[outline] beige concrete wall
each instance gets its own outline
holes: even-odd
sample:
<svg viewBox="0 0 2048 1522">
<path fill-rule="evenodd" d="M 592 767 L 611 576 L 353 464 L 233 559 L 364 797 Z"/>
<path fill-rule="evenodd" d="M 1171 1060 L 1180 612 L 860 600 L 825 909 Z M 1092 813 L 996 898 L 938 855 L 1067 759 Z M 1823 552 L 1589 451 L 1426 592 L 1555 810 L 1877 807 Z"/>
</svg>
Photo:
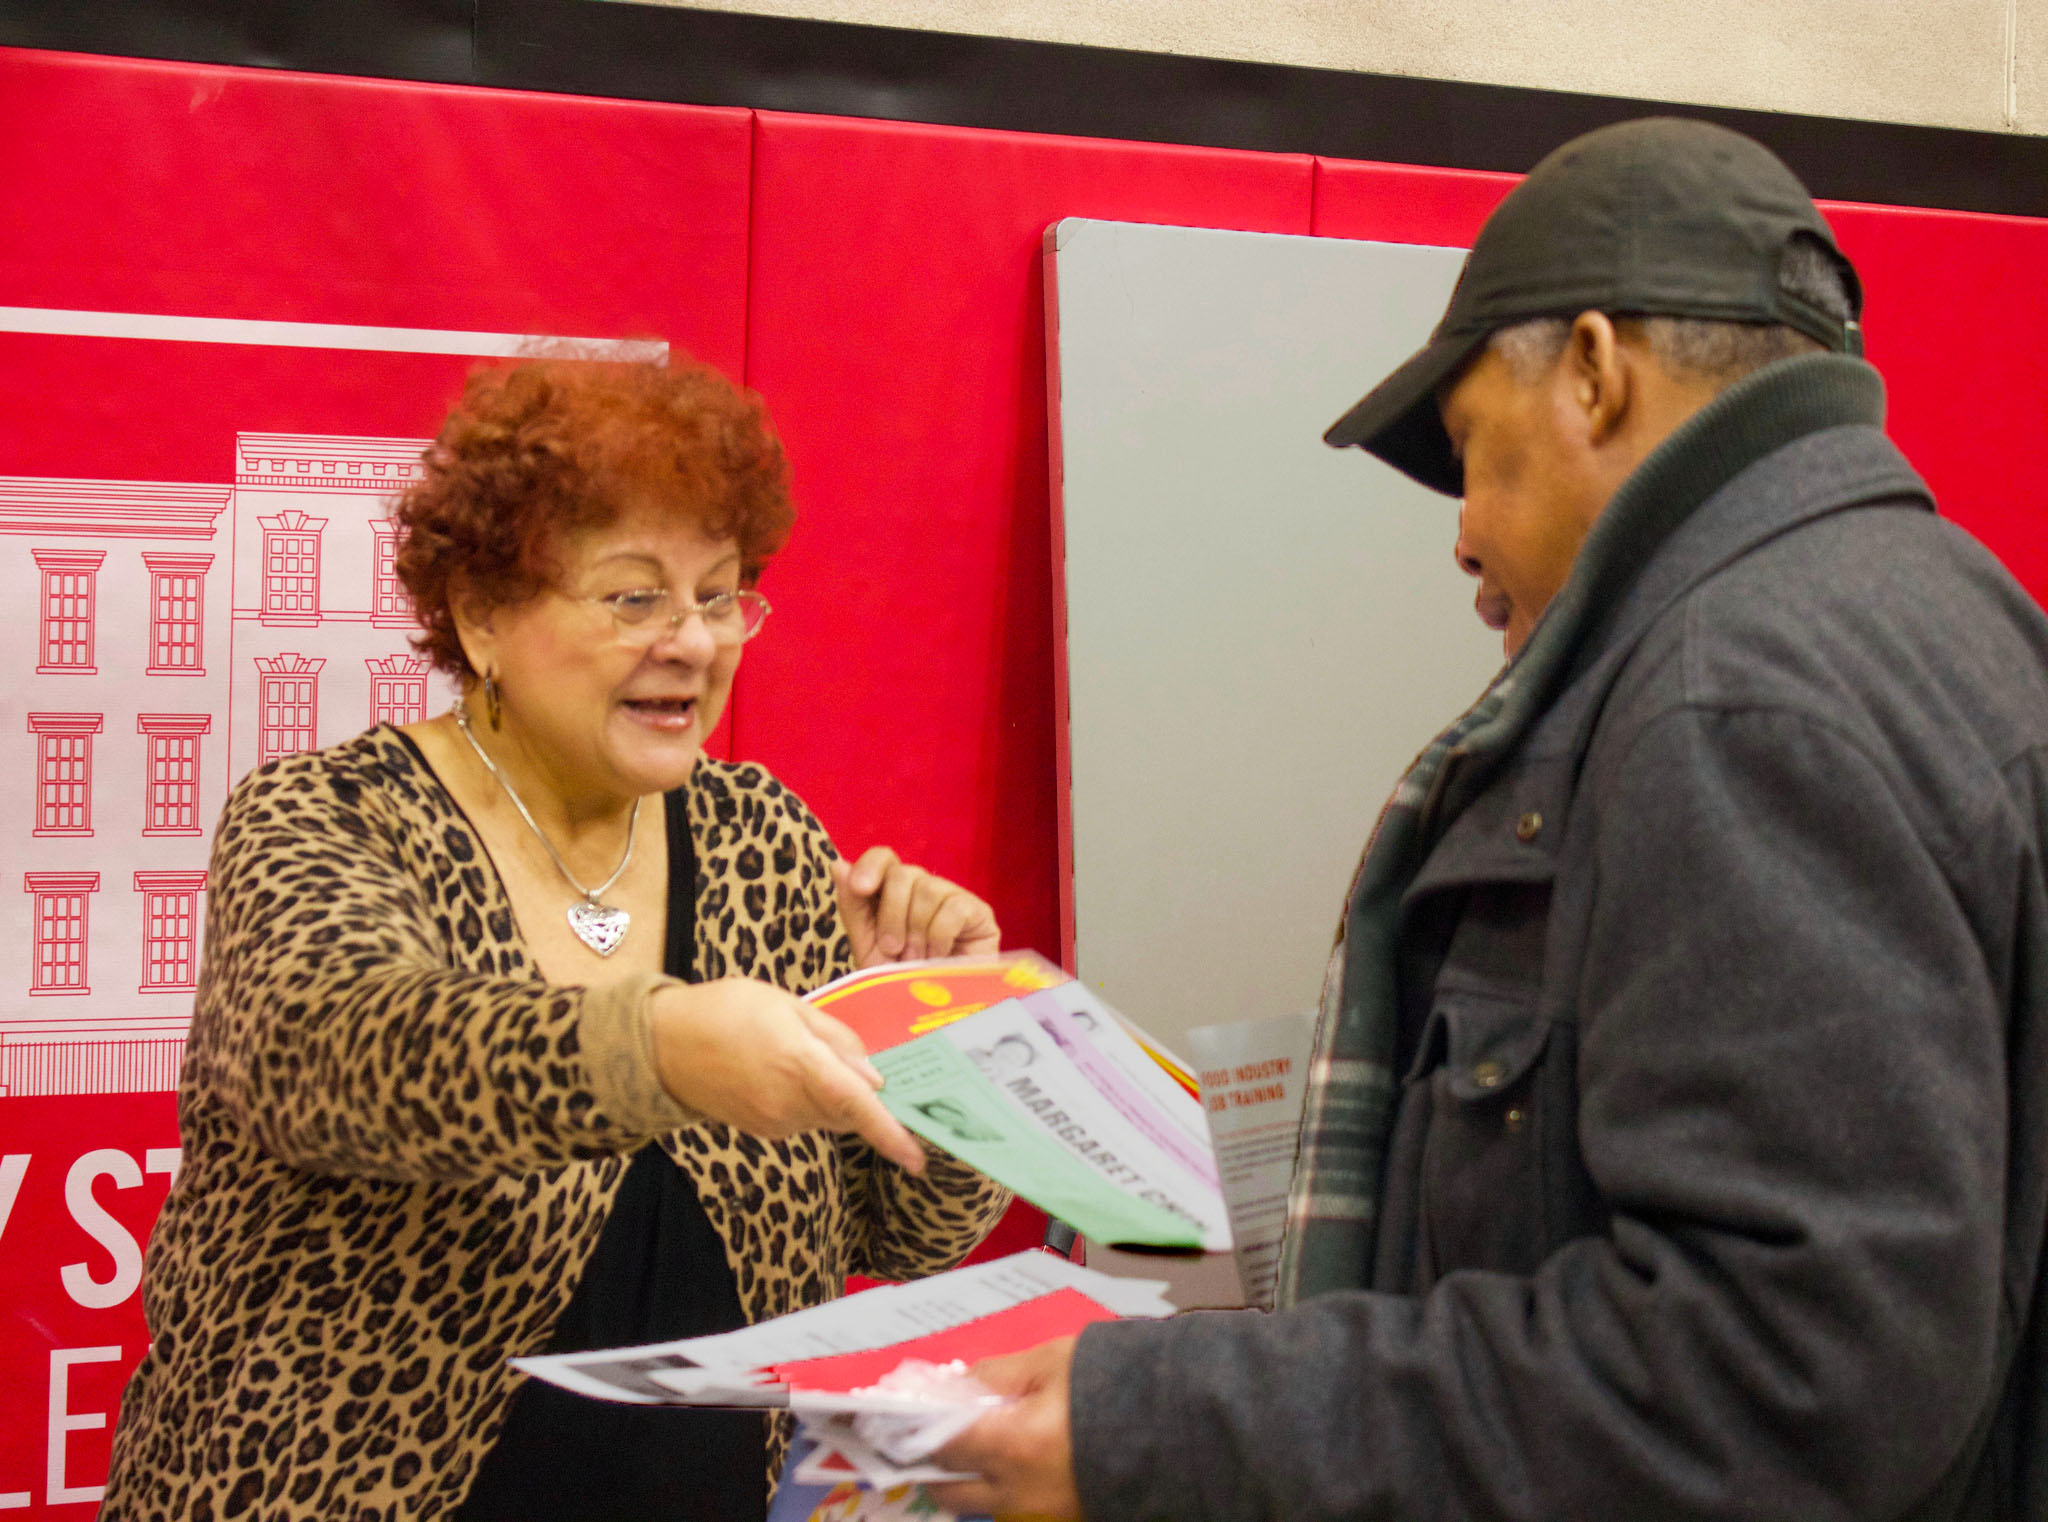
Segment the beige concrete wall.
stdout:
<svg viewBox="0 0 2048 1522">
<path fill-rule="evenodd" d="M 1657 6 L 1601 0 L 1077 0 L 665 0 L 705 8 L 960 32 L 1896 122 L 2048 134 L 2048 0 L 1666 0 Z"/>
</svg>

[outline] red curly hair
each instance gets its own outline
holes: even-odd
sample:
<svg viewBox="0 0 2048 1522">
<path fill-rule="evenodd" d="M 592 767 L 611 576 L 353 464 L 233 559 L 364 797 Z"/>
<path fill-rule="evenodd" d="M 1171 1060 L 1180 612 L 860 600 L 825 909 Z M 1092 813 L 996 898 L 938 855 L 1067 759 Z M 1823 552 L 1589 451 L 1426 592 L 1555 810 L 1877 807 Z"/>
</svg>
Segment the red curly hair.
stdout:
<svg viewBox="0 0 2048 1522">
<path fill-rule="evenodd" d="M 492 608 L 518 605 L 549 587 L 558 573 L 555 550 L 564 535 L 613 523 L 628 497 L 666 502 L 711 537 L 736 539 L 749 586 L 784 542 L 794 518 L 786 462 L 757 395 L 738 388 L 712 367 L 678 356 L 673 365 L 551 358 L 476 369 L 424 459 L 425 477 L 398 497 L 392 516 L 400 531 L 395 566 L 422 628 L 412 645 L 441 669 L 459 677 L 473 676 L 457 635 L 452 609 L 458 597 Z"/>
</svg>

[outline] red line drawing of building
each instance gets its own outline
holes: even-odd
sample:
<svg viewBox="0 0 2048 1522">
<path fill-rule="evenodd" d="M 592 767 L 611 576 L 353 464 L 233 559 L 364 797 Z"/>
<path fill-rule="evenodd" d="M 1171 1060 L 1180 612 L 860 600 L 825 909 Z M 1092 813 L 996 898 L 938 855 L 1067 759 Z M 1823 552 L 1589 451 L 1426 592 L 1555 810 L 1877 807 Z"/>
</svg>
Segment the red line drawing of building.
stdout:
<svg viewBox="0 0 2048 1522">
<path fill-rule="evenodd" d="M 208 554 L 143 553 L 142 557 L 151 576 L 149 641 L 150 659 L 145 671 L 152 675 L 204 675 L 203 646 L 205 578 L 215 556 Z"/>
<path fill-rule="evenodd" d="M 373 555 L 373 587 L 371 622 L 381 628 L 412 629 L 415 625 L 411 603 L 396 572 L 397 526 L 389 518 L 372 519 L 370 526 L 374 536 Z"/>
<path fill-rule="evenodd" d="M 133 719 L 170 710 L 210 723 L 226 712 L 229 624 L 224 579 L 213 572 L 217 533 L 235 495 L 228 483 L 173 483 L 0 476 L 0 593 L 30 616 L 0 636 L 0 746 L 20 747 L 0 760 L 0 858 L 22 874 L 23 892 L 0 894 L 0 1096 L 126 1091 L 173 1087 L 190 1009 L 190 991 L 140 995 L 114 968 L 142 966 L 147 928 L 143 896 L 96 891 L 142 873 L 188 873 L 204 867 L 207 832 L 225 797 L 228 773 L 218 750 L 191 753 L 189 777 L 167 755 L 170 795 L 196 827 L 180 834 L 148 834 L 152 734 Z M 204 926 L 193 920 L 193 956 Z"/>
<path fill-rule="evenodd" d="M 328 520 L 311 516 L 295 508 L 278 514 L 257 519 L 262 529 L 261 622 L 270 627 L 317 627 L 320 621 L 320 536 Z"/>
<path fill-rule="evenodd" d="M 148 737 L 143 834 L 148 835 L 199 835 L 204 833 L 199 812 L 200 738 L 212 730 L 211 714 L 140 714 L 137 718 L 137 732 Z"/>
<path fill-rule="evenodd" d="M 316 748 L 319 674 L 325 664 L 324 658 L 310 658 L 295 651 L 275 657 L 255 657 L 255 664 L 260 676 L 259 729 L 256 762 L 259 766 L 288 755 Z"/>
<path fill-rule="evenodd" d="M 37 549 L 31 552 L 41 574 L 38 644 L 42 655 L 36 670 L 43 674 L 94 674 L 95 614 L 98 569 L 106 558 L 105 552 L 64 549 Z"/>
<path fill-rule="evenodd" d="M 365 661 L 371 680 L 370 723 L 400 725 L 424 719 L 429 665 L 423 657 L 412 655 L 392 655 Z"/>
<path fill-rule="evenodd" d="M 0 765 L 0 859 L 19 866 L 25 891 L 0 895 L 0 1096 L 137 1092 L 175 1088 L 203 948 L 205 868 L 212 830 L 233 780 L 262 760 L 343 740 L 368 722 L 413 722 L 446 690 L 421 657 L 392 651 L 412 615 L 393 569 L 396 540 L 389 499 L 418 476 L 423 440 L 243 433 L 221 441 L 224 477 L 232 449 L 232 483 L 163 483 L 0 476 L 0 591 L 36 617 L 0 639 L 0 735 L 21 748 Z M 135 891 L 98 896 L 99 885 L 127 880 Z"/>
<path fill-rule="evenodd" d="M 79 996 L 91 993 L 88 979 L 89 899 L 99 888 L 100 876 L 97 872 L 53 871 L 24 873 L 24 890 L 34 899 L 34 937 L 31 961 L 32 977 L 29 992 L 34 996 Z"/>
<path fill-rule="evenodd" d="M 36 787 L 34 836 L 91 836 L 92 738 L 104 728 L 103 713 L 29 713 L 26 728 L 37 737 L 35 771 Z"/>
<path fill-rule="evenodd" d="M 198 894 L 207 887 L 205 871 L 137 872 L 132 876 L 135 890 L 143 896 L 144 939 L 140 993 L 187 992 L 196 989 L 198 958 Z"/>
<path fill-rule="evenodd" d="M 419 478 L 426 441 L 352 436 L 241 433 L 235 439 L 233 645 L 236 668 L 226 729 L 232 776 L 284 755 L 333 743 L 358 732 L 366 717 L 388 709 L 406 723 L 426 713 L 426 680 L 409 687 L 403 679 L 427 674 L 407 656 L 391 657 L 392 629 L 413 627 L 409 603 L 394 573 L 396 529 L 389 516 L 393 496 Z M 406 665 L 388 669 L 378 663 L 396 659 Z"/>
</svg>

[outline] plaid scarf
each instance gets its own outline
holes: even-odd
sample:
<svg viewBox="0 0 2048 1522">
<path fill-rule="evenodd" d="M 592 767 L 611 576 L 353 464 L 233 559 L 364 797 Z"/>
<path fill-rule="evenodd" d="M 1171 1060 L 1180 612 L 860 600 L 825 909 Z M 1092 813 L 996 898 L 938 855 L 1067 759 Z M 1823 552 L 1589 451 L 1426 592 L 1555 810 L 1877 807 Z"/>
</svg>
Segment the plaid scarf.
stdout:
<svg viewBox="0 0 2048 1522">
<path fill-rule="evenodd" d="M 1619 488 L 1585 539 L 1570 576 L 1519 653 L 1473 706 L 1422 752 L 1389 798 L 1362 857 L 1326 973 L 1275 1292 L 1281 1308 L 1326 1292 L 1369 1285 L 1383 1163 L 1392 1125 L 1399 1015 L 1396 956 L 1403 896 L 1447 827 L 1510 758 L 1585 659 L 1651 555 L 1700 504 L 1752 462 L 1821 427 L 1883 421 L 1883 388 L 1877 373 L 1859 360 L 1829 354 L 1801 356 L 1767 366 L 1731 386 L 1674 431 Z"/>
<path fill-rule="evenodd" d="M 1481 737 L 1493 738 L 1518 684 L 1519 661 L 1505 668 L 1474 705 L 1419 754 L 1388 800 L 1363 854 L 1325 978 L 1276 1287 L 1277 1304 L 1283 1307 L 1327 1290 L 1367 1283 L 1384 1154 L 1391 1128 L 1397 1031 L 1396 946 L 1400 901 L 1448 819 L 1442 796 L 1454 757 L 1460 766 L 1477 754 Z"/>
</svg>

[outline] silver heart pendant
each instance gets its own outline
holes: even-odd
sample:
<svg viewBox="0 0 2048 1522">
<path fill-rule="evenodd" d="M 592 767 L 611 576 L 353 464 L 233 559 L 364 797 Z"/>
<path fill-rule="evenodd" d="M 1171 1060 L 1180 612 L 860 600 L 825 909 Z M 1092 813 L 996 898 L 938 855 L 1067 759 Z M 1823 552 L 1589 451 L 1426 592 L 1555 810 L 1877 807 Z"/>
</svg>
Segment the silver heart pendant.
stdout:
<svg viewBox="0 0 2048 1522">
<path fill-rule="evenodd" d="M 601 957 L 611 955 L 623 941 L 630 927 L 630 915 L 626 910 L 586 900 L 572 906 L 565 912 L 571 929 L 582 942 Z"/>
</svg>

